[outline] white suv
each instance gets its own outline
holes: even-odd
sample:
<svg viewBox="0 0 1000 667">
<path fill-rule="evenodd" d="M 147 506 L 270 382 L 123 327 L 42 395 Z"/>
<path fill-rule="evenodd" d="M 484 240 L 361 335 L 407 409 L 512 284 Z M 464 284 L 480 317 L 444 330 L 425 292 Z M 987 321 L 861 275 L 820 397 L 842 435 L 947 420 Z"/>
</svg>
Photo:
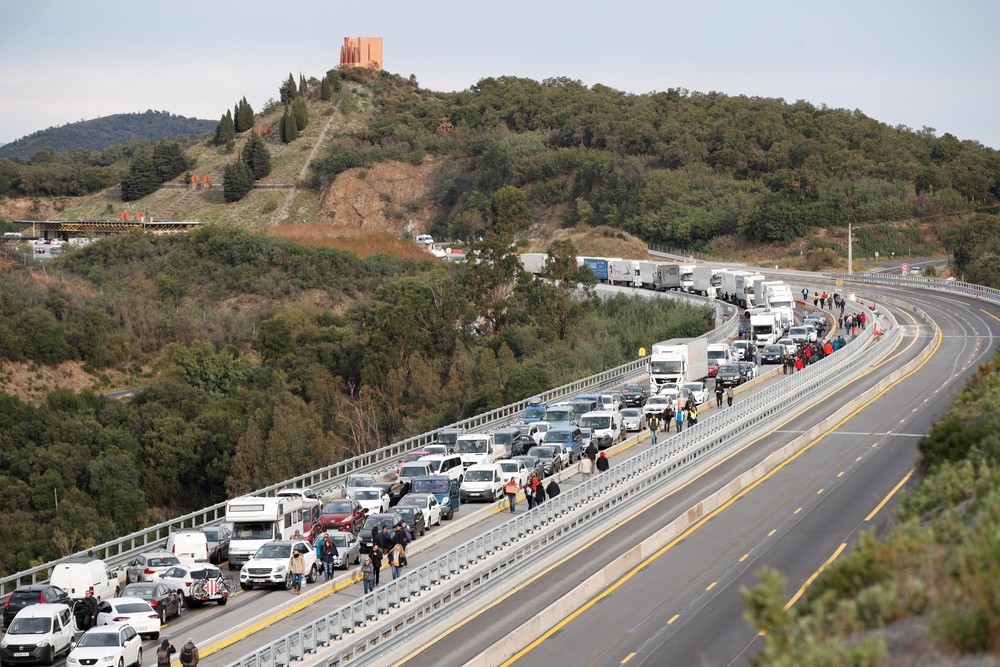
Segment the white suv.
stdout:
<svg viewBox="0 0 1000 667">
<path fill-rule="evenodd" d="M 266 586 L 279 587 L 288 590 L 292 588 L 291 563 L 293 550 L 298 551 L 305 562 L 305 577 L 307 583 L 314 583 L 319 575 L 315 549 L 304 541 L 272 541 L 261 546 L 250 560 L 240 570 L 240 586 L 245 590 L 250 590 L 255 586 Z"/>
</svg>

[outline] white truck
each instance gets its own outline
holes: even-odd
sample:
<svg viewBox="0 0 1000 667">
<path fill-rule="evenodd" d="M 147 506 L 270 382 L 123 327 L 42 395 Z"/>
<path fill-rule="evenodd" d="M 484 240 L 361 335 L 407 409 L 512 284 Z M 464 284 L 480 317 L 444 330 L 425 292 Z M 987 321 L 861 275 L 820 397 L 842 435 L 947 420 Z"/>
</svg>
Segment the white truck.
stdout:
<svg viewBox="0 0 1000 667">
<path fill-rule="evenodd" d="M 297 531 L 302 536 L 304 529 L 304 517 L 301 497 L 269 497 L 247 496 L 228 501 L 226 507 L 226 521 L 232 525 L 232 531 L 229 552 L 229 569 L 246 564 L 263 544 L 276 540 L 291 540 Z"/>
<path fill-rule="evenodd" d="M 637 264 L 637 280 L 638 286 L 645 289 L 654 290 L 658 289 L 659 273 L 660 264 L 655 262 L 645 261 L 639 261 Z"/>
<path fill-rule="evenodd" d="M 672 383 L 679 385 L 685 382 L 700 380 L 708 375 L 707 350 L 709 346 L 705 337 L 691 339 L 677 339 L 653 345 L 649 366 L 650 382 L 652 393 L 657 393 L 662 385 Z"/>
<path fill-rule="evenodd" d="M 724 269 L 720 271 L 721 281 L 719 292 L 721 300 L 731 303 L 738 303 L 738 294 L 743 288 L 743 279 L 748 276 L 753 274 L 748 271 L 737 269 Z"/>
<path fill-rule="evenodd" d="M 657 289 L 661 291 L 674 290 L 681 290 L 680 265 L 675 263 L 658 263 L 658 276 Z"/>
<path fill-rule="evenodd" d="M 751 339 L 755 341 L 757 347 L 762 348 L 766 345 L 774 344 L 782 337 L 784 336 L 785 330 L 782 324 L 782 314 L 775 310 L 770 310 L 750 315 L 750 323 Z"/>
<path fill-rule="evenodd" d="M 742 307 L 748 309 L 754 307 L 757 303 L 755 298 L 756 290 L 756 284 L 767 279 L 762 275 L 758 273 L 743 277 L 743 282 L 744 290 L 742 296 L 742 300 L 737 303 Z M 738 291 L 738 297 L 741 296 Z"/>
<path fill-rule="evenodd" d="M 524 253 L 520 255 L 520 261 L 524 270 L 536 276 L 539 276 L 544 273 L 548 256 L 547 253 Z"/>
<path fill-rule="evenodd" d="M 722 278 L 720 269 L 702 265 L 698 265 L 693 269 L 692 287 L 691 291 L 696 294 L 708 297 L 713 299 L 718 298 L 720 288 L 722 284 Z"/>
<path fill-rule="evenodd" d="M 758 291 L 761 295 L 761 302 L 766 303 L 771 309 L 779 314 L 782 327 L 786 330 L 794 324 L 794 296 L 790 287 L 786 283 L 779 281 L 765 281 L 758 284 Z"/>
<path fill-rule="evenodd" d="M 461 456 L 463 468 L 468 469 L 471 465 L 495 462 L 494 440 L 492 434 L 486 433 L 470 433 L 459 436 L 456 442 L 455 453 Z"/>
<path fill-rule="evenodd" d="M 618 285 L 632 287 L 641 287 L 641 281 L 638 277 L 638 261 L 623 259 L 616 259 L 608 261 L 609 282 L 613 285 Z"/>
<path fill-rule="evenodd" d="M 691 293 L 693 286 L 693 273 L 696 265 L 680 265 L 679 268 L 681 290 Z"/>
</svg>

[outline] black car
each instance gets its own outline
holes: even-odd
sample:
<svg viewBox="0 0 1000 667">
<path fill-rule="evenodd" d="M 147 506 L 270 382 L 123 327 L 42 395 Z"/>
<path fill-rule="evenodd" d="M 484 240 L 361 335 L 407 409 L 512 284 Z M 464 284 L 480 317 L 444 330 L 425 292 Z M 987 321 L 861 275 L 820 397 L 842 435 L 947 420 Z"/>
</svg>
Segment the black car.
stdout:
<svg viewBox="0 0 1000 667">
<path fill-rule="evenodd" d="M 774 344 L 764 346 L 760 358 L 761 364 L 781 364 L 784 359 L 783 349 L 782 346 Z"/>
<path fill-rule="evenodd" d="M 166 622 L 167 618 L 181 617 L 183 603 L 180 597 L 167 584 L 152 582 L 141 582 L 127 585 L 120 593 L 120 597 L 133 597 L 140 598 L 148 602 L 151 607 L 159 613 L 161 624 Z"/>
<path fill-rule="evenodd" d="M 525 467 L 528 471 L 529 477 L 533 474 L 537 475 L 541 480 L 545 475 L 545 468 L 544 464 L 541 460 L 534 456 L 528 454 L 511 458 L 514 460 L 520 460 L 524 462 Z"/>
<path fill-rule="evenodd" d="M 376 528 L 380 532 L 383 525 L 387 527 L 391 536 L 394 526 L 403 522 L 402 514 L 394 510 L 392 513 L 385 513 L 373 514 L 368 516 L 358 535 L 359 540 L 361 543 L 361 553 L 370 553 L 372 546 L 372 528 Z"/>
<path fill-rule="evenodd" d="M 409 526 L 413 540 L 419 536 L 423 536 L 426 532 L 426 523 L 423 513 L 420 508 L 416 507 L 397 506 L 394 511 L 401 515 L 404 524 Z"/>
<path fill-rule="evenodd" d="M 34 604 L 47 604 L 62 603 L 73 607 L 68 593 L 60 588 L 49 584 L 33 584 L 20 586 L 12 592 L 3 610 L 3 621 L 5 628 L 9 625 L 18 612 L 25 607 Z"/>
<path fill-rule="evenodd" d="M 562 470 L 562 460 L 559 451 L 563 447 L 560 445 L 545 445 L 533 447 L 528 451 L 528 456 L 532 456 L 538 459 L 543 465 L 544 476 L 549 476 Z"/>
<path fill-rule="evenodd" d="M 647 389 L 644 385 L 636 384 L 626 384 L 619 390 L 627 407 L 642 407 L 645 403 L 648 397 Z"/>
<path fill-rule="evenodd" d="M 720 366 L 715 378 L 717 383 L 724 387 L 732 387 L 740 385 L 743 381 L 743 374 L 739 365 L 735 364 L 725 364 Z"/>
</svg>

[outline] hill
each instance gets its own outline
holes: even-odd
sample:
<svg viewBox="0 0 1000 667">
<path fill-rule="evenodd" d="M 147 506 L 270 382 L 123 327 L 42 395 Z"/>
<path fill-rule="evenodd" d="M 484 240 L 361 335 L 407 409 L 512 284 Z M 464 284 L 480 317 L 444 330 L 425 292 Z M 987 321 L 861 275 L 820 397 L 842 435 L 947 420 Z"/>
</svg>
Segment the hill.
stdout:
<svg viewBox="0 0 1000 667">
<path fill-rule="evenodd" d="M 165 111 L 148 110 L 143 113 L 125 113 L 71 123 L 38 131 L 10 143 L 0 146 L 0 157 L 29 159 L 39 151 L 47 148 L 57 153 L 78 149 L 90 151 L 100 151 L 113 145 L 128 142 L 155 141 L 160 139 L 203 134 L 213 131 L 217 122 L 175 115 Z"/>
</svg>

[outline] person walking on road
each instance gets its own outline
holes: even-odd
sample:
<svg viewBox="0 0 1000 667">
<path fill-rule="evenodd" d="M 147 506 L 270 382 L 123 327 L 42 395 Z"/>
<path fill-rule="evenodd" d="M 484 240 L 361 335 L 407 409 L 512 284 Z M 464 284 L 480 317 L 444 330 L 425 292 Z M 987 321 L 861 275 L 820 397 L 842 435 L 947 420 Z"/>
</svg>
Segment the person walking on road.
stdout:
<svg viewBox="0 0 1000 667">
<path fill-rule="evenodd" d="M 601 451 L 599 455 L 596 463 L 596 467 L 599 472 L 606 472 L 609 467 L 609 459 L 606 457 L 605 452 Z"/>
<path fill-rule="evenodd" d="M 396 544 L 393 548 L 389 555 L 389 562 L 392 574 L 394 580 L 400 576 L 403 567 L 407 566 L 407 559 L 402 544 Z"/>
<path fill-rule="evenodd" d="M 364 594 L 367 594 L 373 591 L 376 585 L 375 569 L 370 556 L 366 555 L 361 568 Z"/>
<path fill-rule="evenodd" d="M 197 667 L 200 661 L 200 653 L 192 638 L 188 638 L 187 642 L 183 646 L 180 652 L 180 662 L 183 667 Z"/>
<path fill-rule="evenodd" d="M 519 490 L 519 486 L 515 478 L 511 477 L 506 483 L 504 487 L 505 492 L 509 505 L 510 512 L 515 513 L 516 500 Z"/>
<path fill-rule="evenodd" d="M 336 546 L 333 542 L 329 535 L 325 535 L 321 545 L 321 560 L 324 566 L 324 571 L 325 581 L 329 582 L 334 576 L 334 560 L 339 554 Z"/>
<path fill-rule="evenodd" d="M 734 395 L 734 391 L 731 386 L 726 389 L 727 406 L 730 407 L 733 405 Z"/>
<path fill-rule="evenodd" d="M 380 579 L 380 573 L 382 565 L 383 553 L 377 542 L 373 543 L 373 544 L 370 556 L 374 570 L 374 586 L 378 587 Z"/>
<path fill-rule="evenodd" d="M 171 660 L 170 655 L 176 653 L 176 649 L 167 639 L 163 639 L 160 646 L 156 651 L 157 667 L 169 667 Z"/>
<path fill-rule="evenodd" d="M 718 381 L 717 381 L 715 385 L 715 395 L 717 404 L 717 408 L 721 408 L 723 401 L 724 389 Z"/>
<path fill-rule="evenodd" d="M 652 446 L 657 444 L 658 435 L 657 437 L 658 420 L 655 415 L 651 415 L 649 419 L 648 424 L 650 429 Z M 603 452 L 601 452 L 601 456 L 603 456 Z"/>
<path fill-rule="evenodd" d="M 683 429 L 685 412 L 683 408 L 678 407 L 678 408 L 675 412 L 674 422 L 675 424 L 675 430 L 679 433 Z"/>
</svg>

